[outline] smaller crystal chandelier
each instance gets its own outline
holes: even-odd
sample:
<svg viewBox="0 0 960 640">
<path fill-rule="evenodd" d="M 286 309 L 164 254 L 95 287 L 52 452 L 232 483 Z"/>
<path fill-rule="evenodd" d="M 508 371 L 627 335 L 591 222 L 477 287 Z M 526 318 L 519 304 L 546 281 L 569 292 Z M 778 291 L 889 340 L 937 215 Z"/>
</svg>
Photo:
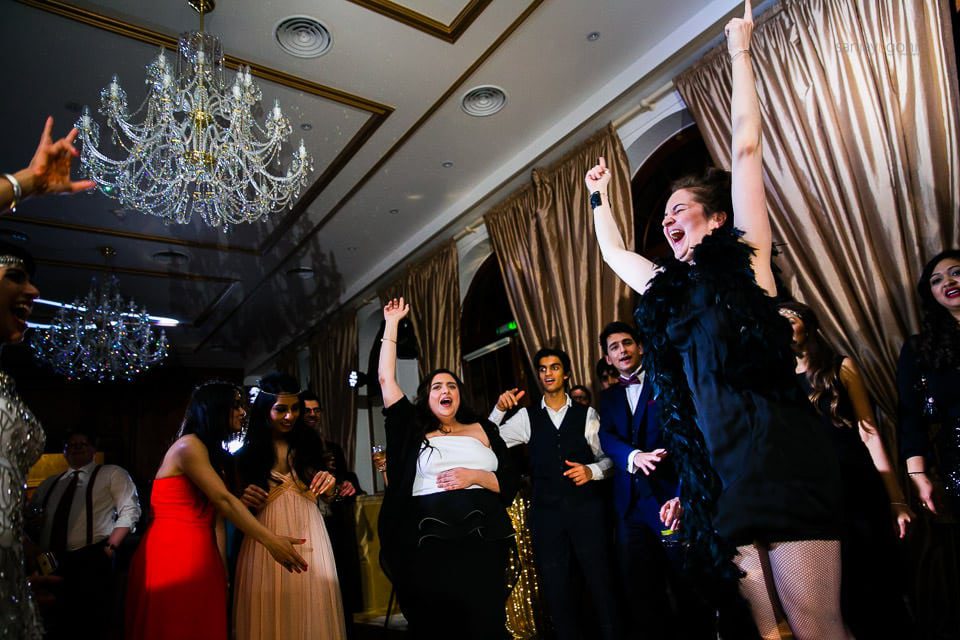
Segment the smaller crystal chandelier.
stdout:
<svg viewBox="0 0 960 640">
<path fill-rule="evenodd" d="M 110 275 L 101 285 L 94 279 L 90 290 L 83 301 L 75 300 L 73 304 L 61 306 L 49 328 L 36 330 L 31 339 L 31 347 L 38 357 L 52 366 L 54 370 L 72 380 L 86 380 L 98 382 L 129 381 L 164 359 L 169 351 L 164 330 L 155 331 L 145 308 L 137 309 L 133 301 L 125 302 L 120 294 L 116 277 Z"/>
<path fill-rule="evenodd" d="M 187 0 L 200 15 L 200 30 L 180 35 L 176 73 L 162 51 L 147 67 L 147 98 L 133 113 L 128 112 L 127 97 L 116 75 L 101 93 L 100 113 L 106 117 L 112 143 L 127 156 L 116 160 L 101 151 L 99 127 L 86 106 L 76 125 L 82 145 L 81 162 L 84 172 L 98 184 L 100 190 L 126 207 L 163 218 L 167 222 L 188 224 L 195 212 L 208 224 L 226 231 L 229 225 L 254 222 L 291 205 L 305 185 L 313 162 L 301 140 L 285 174 L 280 167 L 280 152 L 292 129 L 278 102 L 268 111 L 262 127 L 253 117 L 262 97 L 259 88 L 252 81 L 249 68 L 241 68 L 228 89 L 223 81 L 223 52 L 219 39 L 203 31 L 203 15 L 214 10 L 214 0 Z"/>
</svg>

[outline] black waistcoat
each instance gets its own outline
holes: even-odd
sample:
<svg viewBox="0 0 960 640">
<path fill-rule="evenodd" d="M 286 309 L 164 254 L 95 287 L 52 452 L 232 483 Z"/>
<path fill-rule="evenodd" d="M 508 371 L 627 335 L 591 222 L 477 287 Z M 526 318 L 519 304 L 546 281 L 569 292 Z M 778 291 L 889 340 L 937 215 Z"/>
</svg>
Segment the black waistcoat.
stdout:
<svg viewBox="0 0 960 640">
<path fill-rule="evenodd" d="M 587 408 L 574 402 L 567 410 L 559 429 L 555 427 L 543 406 L 528 410 L 531 426 L 529 452 L 533 483 L 533 505 L 543 505 L 569 503 L 595 499 L 595 482 L 577 488 L 571 480 L 562 474 L 571 467 L 564 464 L 565 460 L 586 464 L 595 463 L 595 456 L 585 438 Z"/>
</svg>

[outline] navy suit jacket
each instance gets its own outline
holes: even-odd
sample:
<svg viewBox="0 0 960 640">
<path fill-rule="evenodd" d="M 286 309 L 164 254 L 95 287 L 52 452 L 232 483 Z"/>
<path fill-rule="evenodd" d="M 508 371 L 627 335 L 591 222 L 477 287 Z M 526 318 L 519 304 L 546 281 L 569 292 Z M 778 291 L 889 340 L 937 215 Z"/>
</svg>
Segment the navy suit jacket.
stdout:
<svg viewBox="0 0 960 640">
<path fill-rule="evenodd" d="M 678 483 L 676 471 L 669 456 L 659 463 L 655 471 L 647 477 L 642 471 L 632 474 L 627 472 L 629 455 L 633 450 L 649 451 L 665 447 L 660 426 L 657 407 L 653 399 L 652 386 L 650 380 L 644 380 L 636 411 L 632 416 L 625 388 L 619 384 L 601 392 L 599 405 L 600 427 L 599 436 L 602 449 L 614 462 L 613 488 L 615 509 L 620 518 L 643 522 L 656 531 L 663 529 L 659 517 L 660 505 L 678 495 Z"/>
</svg>

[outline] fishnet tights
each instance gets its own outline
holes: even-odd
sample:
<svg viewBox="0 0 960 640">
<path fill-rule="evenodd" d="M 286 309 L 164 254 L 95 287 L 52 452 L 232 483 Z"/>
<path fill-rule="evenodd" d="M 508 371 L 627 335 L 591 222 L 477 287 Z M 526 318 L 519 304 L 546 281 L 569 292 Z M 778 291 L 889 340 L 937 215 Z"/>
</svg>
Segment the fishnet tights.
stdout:
<svg viewBox="0 0 960 640">
<path fill-rule="evenodd" d="M 809 540 L 771 544 L 768 549 L 771 572 L 775 589 L 795 640 L 848 640 L 852 637 L 844 625 L 840 611 L 840 580 L 841 574 L 840 545 L 838 541 Z M 778 630 L 775 612 L 764 577 L 759 550 L 753 545 L 740 546 L 735 562 L 746 575 L 740 582 L 740 591 L 749 602 L 757 628 L 764 640 L 780 640 L 782 636 Z"/>
</svg>

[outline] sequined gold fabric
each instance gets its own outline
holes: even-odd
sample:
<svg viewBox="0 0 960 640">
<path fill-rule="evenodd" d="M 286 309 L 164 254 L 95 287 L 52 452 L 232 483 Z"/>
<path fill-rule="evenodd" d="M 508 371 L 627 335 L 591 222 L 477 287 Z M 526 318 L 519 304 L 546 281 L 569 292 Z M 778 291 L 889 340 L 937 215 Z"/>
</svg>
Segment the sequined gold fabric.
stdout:
<svg viewBox="0 0 960 640">
<path fill-rule="evenodd" d="M 538 625 L 542 611 L 539 593 L 538 577 L 534 562 L 534 558 L 528 519 L 530 505 L 528 499 L 518 495 L 507 510 L 516 534 L 517 554 L 511 554 L 508 575 L 517 575 L 518 579 L 506 603 L 507 629 L 515 640 L 530 640 L 537 637 Z"/>
<path fill-rule="evenodd" d="M 0 640 L 40 640 L 43 634 L 28 585 L 22 541 L 24 497 L 28 470 L 43 452 L 45 438 L 41 425 L 16 394 L 12 380 L 7 374 L 0 372 Z"/>
</svg>

